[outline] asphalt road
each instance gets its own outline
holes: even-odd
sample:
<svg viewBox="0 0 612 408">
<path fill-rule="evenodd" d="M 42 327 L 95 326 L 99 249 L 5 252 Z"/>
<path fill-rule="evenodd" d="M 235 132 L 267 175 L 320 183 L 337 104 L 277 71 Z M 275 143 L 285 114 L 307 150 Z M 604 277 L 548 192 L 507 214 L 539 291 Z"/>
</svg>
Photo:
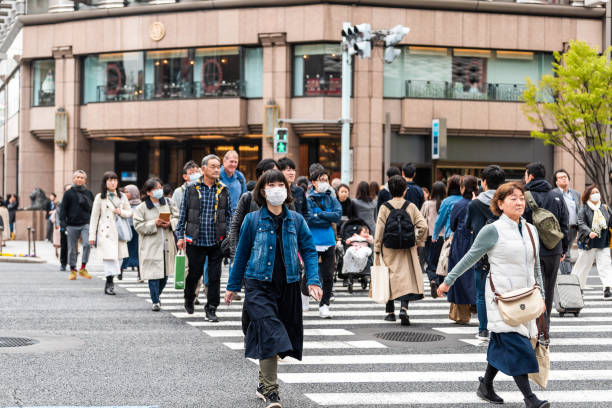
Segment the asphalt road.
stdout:
<svg viewBox="0 0 612 408">
<path fill-rule="evenodd" d="M 240 302 L 219 308 L 220 324 L 205 323 L 200 306 L 195 315 L 187 317 L 182 309 L 181 293 L 170 286 L 162 298 L 164 311 L 157 313 L 151 312 L 147 286 L 136 282 L 132 273 L 117 285 L 117 296 L 104 296 L 102 277 L 71 281 L 53 265 L 0 264 L 0 336 L 25 337 L 39 340 L 39 344 L 18 348 L 0 348 L 0 407 L 28 406 L 148 406 L 171 407 L 263 407 L 255 397 L 257 365 L 244 358 L 239 324 Z M 283 407 L 378 407 L 387 405 L 465 407 L 483 406 L 474 393 L 478 376 L 484 370 L 486 347 L 475 341 L 476 319 L 467 327 L 454 325 L 446 317 L 448 307 L 445 300 L 428 298 L 410 305 L 410 314 L 413 324 L 410 328 L 383 322 L 383 307 L 370 302 L 361 290 L 350 296 L 339 282 L 336 286 L 336 300 L 332 305 L 333 320 L 321 320 L 312 301 L 305 318 L 306 337 L 304 362 L 287 360 L 279 366 Z M 588 280 L 593 287 L 585 292 L 586 307 L 579 318 L 553 316 L 551 380 L 545 393 L 533 384 L 535 393 L 554 402 L 553 407 L 612 407 L 612 338 L 612 302 L 602 300 L 599 278 Z M 418 343 L 388 341 L 378 338 L 376 334 L 391 331 L 443 335 L 442 341 Z M 510 408 L 524 406 L 513 382 L 499 375 L 496 387 Z M 92 273 L 100 275 L 101 267 L 91 266 Z"/>
</svg>

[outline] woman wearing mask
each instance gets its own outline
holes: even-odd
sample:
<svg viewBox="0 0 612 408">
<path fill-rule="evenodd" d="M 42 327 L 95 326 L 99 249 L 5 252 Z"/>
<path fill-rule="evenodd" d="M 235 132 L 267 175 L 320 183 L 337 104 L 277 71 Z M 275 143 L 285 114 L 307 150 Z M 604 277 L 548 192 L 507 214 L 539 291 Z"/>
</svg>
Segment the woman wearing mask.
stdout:
<svg viewBox="0 0 612 408">
<path fill-rule="evenodd" d="M 462 178 L 460 190 L 463 198 L 455 203 L 452 210 L 450 220 L 451 222 L 450 227 L 453 234 L 453 240 L 451 246 L 448 265 L 450 271 L 469 250 L 472 244 L 473 238 L 471 231 L 466 226 L 466 222 L 468 207 L 472 200 L 478 190 L 478 184 L 477 179 L 473 176 L 467 175 Z M 451 303 L 449 317 L 457 323 L 462 324 L 468 324 L 471 318 L 471 309 L 475 308 L 476 298 L 476 293 L 473 270 L 465 274 L 455 281 L 453 286 L 447 296 L 447 300 Z"/>
<path fill-rule="evenodd" d="M 583 205 L 580 210 L 577 218 L 579 255 L 572 273 L 578 275 L 582 290 L 587 286 L 587 278 L 594 262 L 596 262 L 598 273 L 604 287 L 604 298 L 611 298 L 612 276 L 612 262 L 609 249 L 610 239 L 610 233 L 609 229 L 612 225 L 612 219 L 610 211 L 607 205 L 602 203 L 599 188 L 595 185 L 591 185 L 586 188 L 582 196 Z"/>
<path fill-rule="evenodd" d="M 428 225 L 428 236 L 425 247 L 427 264 L 426 271 L 430 285 L 432 298 L 436 298 L 438 285 L 442 282 L 442 278 L 436 274 L 438 262 L 443 242 L 441 231 L 434 242 L 432 236 L 436 219 L 441 206 L 442 201 L 446 198 L 446 187 L 443 182 L 438 181 L 433 184 L 429 200 L 425 201 L 421 209 L 422 214 L 426 220 Z"/>
<path fill-rule="evenodd" d="M 376 203 L 376 199 L 373 200 L 370 194 L 370 188 L 367 182 L 363 181 L 358 184 L 356 198 L 352 201 L 354 206 L 357 217 L 364 221 L 370 230 L 371 235 L 374 232 L 376 223 L 375 219 L 377 206 Z"/>
<path fill-rule="evenodd" d="M 142 261 L 142 278 L 148 280 L 150 295 L 152 303 L 152 311 L 161 311 L 161 305 L 160 298 L 165 287 L 169 276 L 174 275 L 174 263 L 176 252 L 174 237 L 172 233 L 178 222 L 178 210 L 171 199 L 165 198 L 161 181 L 157 178 L 151 178 L 144 183 L 142 196 L 146 196 L 145 201 L 138 205 L 134 211 L 134 227 L 140 236 L 139 257 Z M 163 220 L 159 214 L 166 214 Z"/>
<path fill-rule="evenodd" d="M 341 220 L 338 224 L 338 230 L 340 230 L 343 223 L 349 220 L 357 217 L 354 205 L 350 196 L 350 190 L 349 186 L 345 184 L 341 184 L 338 188 L 337 193 L 337 198 L 341 205 L 342 209 L 342 213 Z"/>
<path fill-rule="evenodd" d="M 259 360 L 259 382 L 256 395 L 268 403 L 267 408 L 281 407 L 277 381 L 278 358 L 289 356 L 301 360 L 303 345 L 303 328 L 299 277 L 300 271 L 297 253 L 301 253 L 305 266 L 305 277 L 310 295 L 319 300 L 322 296 L 317 269 L 317 251 L 309 228 L 301 215 L 287 208 L 292 199 L 287 181 L 279 170 L 271 170 L 264 173 L 259 179 L 253 193 L 253 198 L 262 209 L 250 213 L 246 216 L 240 230 L 240 235 L 233 266 L 230 273 L 224 302 L 229 305 L 241 289 L 243 280 L 245 285 L 245 298 L 244 303 L 247 314 L 245 345 L 245 357 Z"/>
<path fill-rule="evenodd" d="M 139 258 L 138 253 L 138 235 L 134 227 L 133 220 L 129 219 L 130 226 L 132 230 L 132 239 L 127 243 L 129 256 L 128 258 L 124 258 L 121 266 L 121 270 L 118 279 L 122 281 L 123 275 L 123 271 L 128 268 L 137 269 L 138 277 L 138 281 L 142 282 L 140 274 Z M 131 184 L 124 187 L 124 191 L 129 201 L 130 207 L 134 210 L 137 206 L 141 204 L 140 193 L 136 185 Z"/>
<path fill-rule="evenodd" d="M 335 235 L 332 224 L 340 222 L 342 214 L 342 208 L 339 202 L 332 194 L 332 189 L 329 183 L 329 175 L 326 170 L 319 168 L 312 172 L 310 176 L 312 183 L 312 187 L 309 192 L 308 196 L 309 210 L 310 217 L 308 222 L 321 262 L 319 269 L 319 275 L 323 285 L 323 295 L 320 301 L 319 308 L 319 314 L 321 318 L 330 318 L 329 308 L 333 285 L 333 276 L 335 268 L 335 245 L 336 247 Z"/>
<path fill-rule="evenodd" d="M 483 227 L 480 231 L 468 253 L 455 265 L 438 289 L 439 296 L 448 291 L 459 277 L 472 268 L 472 266 L 486 254 L 490 265 L 489 278 L 496 291 L 503 294 L 512 290 L 533 286 L 537 282 L 542 288 L 542 282 L 538 249 L 540 247 L 536 228 L 522 218 L 525 208 L 524 188 L 517 183 L 505 183 L 497 189 L 491 203 L 491 212 L 501 217 L 496 221 Z M 493 387 L 493 381 L 498 371 L 513 377 L 524 398 L 525 406 L 529 408 L 547 408 L 551 405 L 546 401 L 539 400 L 532 392 L 527 374 L 540 372 L 533 347 L 528 339 L 538 335 L 535 320 L 516 326 L 510 326 L 504 322 L 499 312 L 490 283 L 485 287 L 487 308 L 488 328 L 491 333 L 487 354 L 488 363 L 484 376 L 479 378 L 478 397 L 495 404 L 503 404 L 503 399 L 496 394 Z"/>
<path fill-rule="evenodd" d="M 108 295 L 115 295 L 113 277 L 119 275 L 122 260 L 129 255 L 126 242 L 119 240 L 116 217 L 127 218 L 132 217 L 133 213 L 126 196 L 118 191 L 118 177 L 115 172 L 110 171 L 103 174 L 101 193 L 97 194 L 93 203 L 89 229 L 89 243 L 93 246 L 97 243 L 97 248 L 103 261 L 106 283 L 104 292 Z"/>
</svg>

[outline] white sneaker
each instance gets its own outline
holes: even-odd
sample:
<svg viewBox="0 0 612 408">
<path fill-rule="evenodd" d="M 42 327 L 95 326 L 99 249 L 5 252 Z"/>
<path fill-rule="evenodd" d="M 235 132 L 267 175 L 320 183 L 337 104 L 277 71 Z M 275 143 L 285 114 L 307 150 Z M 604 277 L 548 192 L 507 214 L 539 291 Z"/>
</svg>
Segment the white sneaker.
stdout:
<svg viewBox="0 0 612 408">
<path fill-rule="evenodd" d="M 304 296 L 306 295 L 301 294 L 302 306 L 302 310 L 305 312 L 309 310 L 309 296 Z"/>
<path fill-rule="evenodd" d="M 331 318 L 328 305 L 323 305 L 319 307 L 319 311 L 320 317 L 326 319 Z"/>
<path fill-rule="evenodd" d="M 153 311 L 157 312 L 161 310 L 161 305 L 158 303 L 156 303 L 152 305 L 152 311 Z"/>
</svg>

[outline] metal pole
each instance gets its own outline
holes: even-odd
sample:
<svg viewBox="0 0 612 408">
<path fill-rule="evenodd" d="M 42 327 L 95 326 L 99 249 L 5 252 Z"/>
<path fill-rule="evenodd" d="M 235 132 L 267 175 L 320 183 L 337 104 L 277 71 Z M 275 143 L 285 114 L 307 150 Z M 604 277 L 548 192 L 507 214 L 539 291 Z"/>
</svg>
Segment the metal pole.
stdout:
<svg viewBox="0 0 612 408">
<path fill-rule="evenodd" d="M 36 238 L 35 234 L 36 230 L 34 229 L 32 229 L 32 233 L 33 241 L 32 239 L 33 249 L 33 256 L 36 257 L 36 244 L 35 246 Z"/>
<path fill-rule="evenodd" d="M 384 181 L 384 173 L 386 169 L 390 168 L 391 164 L 391 122 L 390 113 L 386 111 L 385 116 L 384 141 L 384 156 L 383 177 Z"/>
<path fill-rule="evenodd" d="M 343 40 L 342 49 L 342 114 L 341 118 L 342 122 L 341 145 L 341 177 L 342 183 L 349 184 L 352 179 L 352 167 L 350 149 L 350 107 L 352 80 L 351 57 L 349 54 L 347 44 Z M 343 27 L 346 33 L 351 26 L 350 22 L 344 22 Z"/>
<path fill-rule="evenodd" d="M 31 246 L 31 229 L 32 229 L 29 225 L 27 228 L 28 250 L 28 255 L 29 257 L 31 250 L 30 252 Z"/>
</svg>

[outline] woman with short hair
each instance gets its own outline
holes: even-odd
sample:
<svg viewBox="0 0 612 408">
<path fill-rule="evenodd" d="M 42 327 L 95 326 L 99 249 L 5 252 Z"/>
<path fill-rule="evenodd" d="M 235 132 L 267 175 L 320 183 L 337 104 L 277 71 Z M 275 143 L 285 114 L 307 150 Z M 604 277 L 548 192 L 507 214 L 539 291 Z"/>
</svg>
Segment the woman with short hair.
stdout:
<svg viewBox="0 0 612 408">
<path fill-rule="evenodd" d="M 610 241 L 610 229 L 612 225 L 612 219 L 610 211 L 607 205 L 603 203 L 598 186 L 594 184 L 587 187 L 582 196 L 583 205 L 580 209 L 577 217 L 579 255 L 572 273 L 579 277 L 581 289 L 587 287 L 587 278 L 594 262 L 596 262 L 597 270 L 604 287 L 604 298 L 612 297 L 611 289 L 612 283 L 612 262 L 609 249 Z"/>
<path fill-rule="evenodd" d="M 501 405 L 504 400 L 496 394 L 493 387 L 493 381 L 498 371 L 513 377 L 524 398 L 525 406 L 529 408 L 547 408 L 551 405 L 546 401 L 540 401 L 532 391 L 528 378 L 528 373 L 539 373 L 539 367 L 533 347 L 529 339 L 538 335 L 535 319 L 517 326 L 511 326 L 505 323 L 499 311 L 492 288 L 501 294 L 522 288 L 531 287 L 537 282 L 542 288 L 542 278 L 540 268 L 538 234 L 536 228 L 522 218 L 525 208 L 524 188 L 518 183 L 513 182 L 504 184 L 497 189 L 491 203 L 491 212 L 501 218 L 482 228 L 469 251 L 453 268 L 438 289 L 439 296 L 448 291 L 460 276 L 473 267 L 473 265 L 487 254 L 490 266 L 489 278 L 490 284 L 486 285 L 485 292 L 487 307 L 488 329 L 491 333 L 487 355 L 488 364 L 484 376 L 479 378 L 478 398 Z"/>
<path fill-rule="evenodd" d="M 292 200 L 289 186 L 284 175 L 279 170 L 269 170 L 260 177 L 253 192 L 253 198 L 261 208 L 246 215 L 242 224 L 234 261 L 228 280 L 225 302 L 229 305 L 241 289 L 244 279 L 245 291 L 244 304 L 246 315 L 242 325 L 245 330 L 245 357 L 259 360 L 259 382 L 256 395 L 269 404 L 266 408 L 281 407 L 277 381 L 278 358 L 289 356 L 302 360 L 303 336 L 302 305 L 300 293 L 300 270 L 298 251 L 302 256 L 305 267 L 305 279 L 310 295 L 319 301 L 322 295 L 318 273 L 318 255 L 311 233 L 302 215 L 287 208 Z"/>
</svg>

